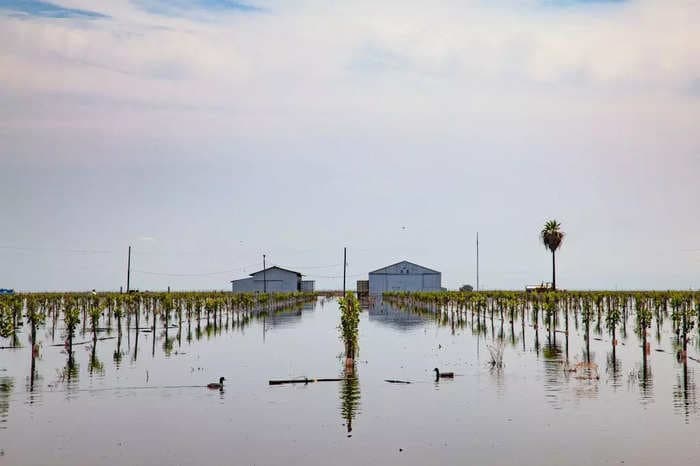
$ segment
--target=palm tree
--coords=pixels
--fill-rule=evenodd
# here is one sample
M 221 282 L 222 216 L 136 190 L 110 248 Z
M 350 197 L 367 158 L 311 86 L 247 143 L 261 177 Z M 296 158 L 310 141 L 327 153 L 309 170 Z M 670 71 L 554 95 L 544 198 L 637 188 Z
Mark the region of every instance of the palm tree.
M 540 238 L 543 243 L 552 253 L 552 289 L 556 291 L 556 279 L 555 256 L 555 252 L 560 246 L 564 238 L 565 234 L 561 229 L 561 224 L 555 220 L 548 220 L 545 224 L 540 234 Z

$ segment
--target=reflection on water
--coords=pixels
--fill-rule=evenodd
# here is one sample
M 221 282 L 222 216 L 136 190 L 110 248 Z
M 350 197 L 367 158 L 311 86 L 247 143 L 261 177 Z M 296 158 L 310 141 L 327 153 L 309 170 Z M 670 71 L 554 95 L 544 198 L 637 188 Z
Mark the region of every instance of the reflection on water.
M 647 352 L 642 348 L 642 357 L 641 363 L 638 364 L 638 368 L 636 372 L 636 379 L 638 383 L 639 390 L 642 403 L 648 403 L 653 401 L 654 393 L 654 389 L 653 374 L 651 366 L 649 362 Z
M 422 327 L 428 319 L 428 315 L 432 318 L 432 314 L 416 312 L 405 312 L 390 304 L 385 301 L 379 300 L 369 303 L 368 314 L 370 320 L 397 330 L 404 331 Z
M 655 388 L 649 344 L 640 339 L 647 334 L 636 331 L 629 333 L 627 320 L 635 320 L 626 310 L 619 326 L 619 335 L 609 335 L 600 306 L 595 312 L 589 308 L 570 312 L 545 310 L 535 305 L 519 313 L 511 309 L 493 310 L 477 310 L 467 317 L 465 312 L 455 312 L 451 309 L 431 308 L 411 308 L 395 304 L 380 303 L 382 324 L 391 325 L 392 318 L 399 322 L 408 320 L 400 314 L 407 314 L 418 320 L 431 320 L 440 326 L 449 328 L 452 334 L 466 320 L 470 320 L 471 333 L 477 340 L 476 356 L 479 360 L 479 340 L 483 339 L 486 346 L 491 342 L 507 340 L 511 348 L 525 355 L 527 351 L 527 341 L 531 342 L 534 353 L 541 358 L 545 398 L 556 410 L 567 407 L 571 395 L 575 399 L 598 399 L 603 385 L 615 391 L 622 387 L 626 379 L 629 387 L 638 390 L 640 404 L 647 404 L 655 399 Z M 673 388 L 674 408 L 686 418 L 698 413 L 692 369 L 688 369 L 687 360 L 675 377 L 677 382 Z M 681 343 L 678 334 L 678 324 L 668 323 L 672 328 L 664 325 L 664 312 L 658 312 L 654 332 L 658 346 L 671 345 L 671 351 L 659 348 L 654 351 L 669 357 L 679 351 Z M 606 347 L 603 376 L 601 380 L 596 353 Z M 496 389 L 502 388 L 503 375 L 492 373 Z M 572 344 L 577 349 L 571 362 L 569 355 Z M 625 376 L 624 359 L 632 369 Z M 667 363 L 663 369 L 666 375 L 671 369 Z M 689 361 L 700 361 L 690 356 Z
M 609 383 L 612 387 L 616 389 L 621 387 L 623 382 L 622 371 L 622 364 L 621 360 L 617 357 L 617 353 L 614 346 L 613 350 L 608 353 L 606 359 L 606 371 L 607 379 Z
M 104 365 L 99 359 L 97 353 L 97 342 L 98 341 L 94 340 L 91 349 L 91 353 L 88 367 L 89 373 L 91 377 L 95 374 L 99 376 L 104 376 Z
M 569 375 L 567 366 L 562 358 L 562 353 L 561 346 L 556 344 L 553 340 L 543 347 L 542 353 L 542 359 L 544 366 L 544 381 L 545 397 L 550 404 L 557 409 L 563 408 L 563 393 L 566 388 L 566 377 Z
M 75 342 L 72 355 L 48 342 L 62 340 L 61 319 L 47 321 L 41 354 L 33 354 L 29 347 L 6 352 L 0 379 L 0 423 L 10 464 L 122 464 L 128 462 L 186 464 L 218 461 L 222 455 L 239 464 L 356 464 L 359 460 L 374 464 L 455 464 L 468 458 L 477 464 L 566 464 L 566 457 L 529 457 L 545 431 L 553 452 L 564 451 L 587 464 L 601 464 L 611 457 L 635 465 L 634 449 L 652 448 L 645 429 L 652 422 L 662 427 L 670 446 L 688 456 L 699 452 L 686 438 L 696 436 L 699 417 L 695 378 L 697 353 L 694 344 L 685 363 L 675 360 L 676 339 L 669 319 L 662 325 L 650 351 L 645 351 L 631 321 L 626 337 L 621 330 L 616 346 L 596 314 L 591 315 L 588 340 L 580 312 L 545 314 L 543 310 L 482 309 L 477 313 L 402 308 L 385 302 L 373 302 L 360 318 L 361 360 L 351 372 L 341 371 L 341 381 L 292 385 L 268 390 L 267 380 L 333 376 L 339 372 L 337 355 L 342 349 L 337 330 L 339 316 L 336 301 L 319 301 L 315 304 L 256 315 L 230 315 L 193 309 L 155 324 L 151 313 L 131 314 L 112 321 L 112 338 Z M 31 450 L 23 441 L 26 431 L 48 441 L 46 449 Z M 503 346 L 503 367 L 492 367 L 488 348 Z M 434 384 L 433 367 L 455 372 L 455 378 Z M 630 441 L 620 445 L 607 444 L 608 433 L 624 431 Z M 81 419 L 107 419 L 97 436 Z M 226 376 L 226 391 L 207 391 L 205 385 Z M 12 394 L 15 380 L 26 381 L 26 392 Z M 52 458 L 51 442 L 66 446 L 59 456 Z M 76 433 L 74 437 L 62 437 L 57 425 Z M 413 382 L 409 384 L 386 384 L 386 378 Z M 204 426 L 194 442 L 192 426 Z M 179 422 L 173 422 L 163 413 L 177 413 Z M 583 447 L 575 439 L 588 438 Z
M 80 365 L 76 361 L 72 353 L 69 353 L 64 367 L 58 372 L 58 376 L 56 384 L 65 384 L 67 393 L 75 389 L 79 388 Z
M 696 414 L 698 411 L 698 406 L 696 394 L 696 387 L 694 377 L 694 370 L 688 367 L 688 362 L 684 361 L 677 376 L 677 381 L 673 391 L 673 403 L 677 413 L 683 415 L 686 421 L 689 422 L 691 414 Z
M 7 429 L 6 423 L 7 423 L 10 404 L 9 400 L 13 389 L 14 383 L 14 378 L 7 376 L 0 376 L 0 430 Z
M 353 421 L 358 415 L 360 411 L 360 385 L 357 371 L 354 367 L 345 371 L 343 380 L 340 384 L 340 412 L 348 434 L 351 434 L 353 429 Z

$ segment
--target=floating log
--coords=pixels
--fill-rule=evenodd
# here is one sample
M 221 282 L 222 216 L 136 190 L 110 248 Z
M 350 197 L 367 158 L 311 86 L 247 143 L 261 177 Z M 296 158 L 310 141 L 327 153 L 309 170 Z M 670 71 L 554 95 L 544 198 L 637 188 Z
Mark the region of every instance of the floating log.
M 277 380 L 270 380 L 269 385 L 297 384 L 305 384 L 317 382 L 334 382 L 346 380 L 343 378 L 323 378 L 313 379 L 305 378 L 303 379 Z
M 396 384 L 411 384 L 411 382 L 410 381 L 406 381 L 389 379 L 385 379 L 385 382 Z

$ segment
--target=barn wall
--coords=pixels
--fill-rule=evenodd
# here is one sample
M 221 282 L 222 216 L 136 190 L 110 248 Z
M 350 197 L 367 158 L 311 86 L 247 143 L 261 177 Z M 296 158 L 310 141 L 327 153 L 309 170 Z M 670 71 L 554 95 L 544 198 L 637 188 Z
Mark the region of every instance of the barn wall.
M 252 278 L 244 278 L 246 279 L 234 280 L 232 283 L 232 292 L 252 292 L 256 291 L 255 284 Z
M 298 291 L 299 283 L 299 276 L 294 273 L 276 269 L 269 269 L 264 274 L 261 272 L 254 274 L 252 278 L 256 282 L 256 286 L 261 292 L 263 289 L 265 280 L 267 283 L 267 292 L 289 292 Z
M 425 275 L 423 277 L 424 281 L 423 286 L 423 291 L 440 291 L 442 287 L 441 282 L 441 273 Z
M 437 291 L 441 290 L 441 274 L 408 262 L 401 262 L 369 273 L 369 293 L 373 295 L 378 295 L 387 291 Z

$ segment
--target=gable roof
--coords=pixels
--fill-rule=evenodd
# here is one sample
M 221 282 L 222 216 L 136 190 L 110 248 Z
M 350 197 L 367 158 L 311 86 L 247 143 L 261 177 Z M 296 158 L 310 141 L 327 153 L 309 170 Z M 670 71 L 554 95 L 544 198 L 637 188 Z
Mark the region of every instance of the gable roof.
M 387 270 L 398 265 L 405 264 L 409 264 L 422 269 L 423 272 L 439 274 L 440 272 L 414 263 L 409 261 L 404 260 L 381 268 L 373 271 L 369 272 L 369 274 L 377 274 L 388 273 Z
M 301 277 L 302 275 L 301 273 L 287 269 L 281 267 L 275 266 L 271 266 L 273 267 L 267 267 L 267 268 L 250 274 L 250 276 L 253 276 L 261 273 L 264 271 L 269 271 L 275 269 L 282 271 L 289 272 L 297 275 Z

